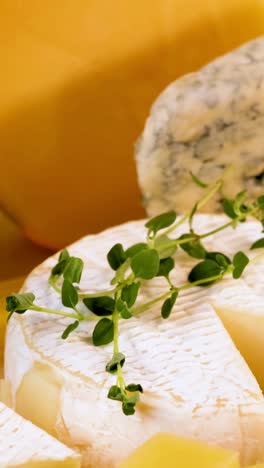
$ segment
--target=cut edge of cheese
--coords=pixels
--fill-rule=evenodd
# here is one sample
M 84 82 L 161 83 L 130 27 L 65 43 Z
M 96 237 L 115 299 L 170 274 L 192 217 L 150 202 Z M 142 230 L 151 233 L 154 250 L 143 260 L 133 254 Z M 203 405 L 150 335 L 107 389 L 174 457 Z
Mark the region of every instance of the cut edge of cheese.
M 13 403 L 12 395 L 12 391 L 10 382 L 4 379 L 0 379 L 0 400 L 3 404 L 12 409 Z
M 170 433 L 158 433 L 142 445 L 136 449 L 134 453 L 120 464 L 117 468 L 159 468 L 163 467 L 170 468 L 177 466 L 184 468 L 240 468 L 238 452 L 225 449 L 221 447 L 216 447 L 207 445 L 201 442 L 177 436 Z
M 53 461 L 52 459 L 48 459 L 44 461 L 32 461 L 21 464 L 10 465 L 1 465 L 0 463 L 0 468 L 80 468 L 80 464 L 77 460 L 73 459 L 67 459 L 60 461 Z
M 80 455 L 70 449 L 38 427 L 34 426 L 30 421 L 26 420 L 2 403 L 0 401 L 0 467 L 11 468 L 36 468 L 34 467 L 57 468 L 63 467 L 72 468 L 80 468 Z

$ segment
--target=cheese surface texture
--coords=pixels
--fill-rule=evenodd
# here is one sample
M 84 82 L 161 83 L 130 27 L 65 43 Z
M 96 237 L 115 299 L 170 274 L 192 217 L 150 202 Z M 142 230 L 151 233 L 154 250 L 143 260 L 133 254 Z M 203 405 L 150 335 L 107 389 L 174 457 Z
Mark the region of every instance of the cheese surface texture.
M 67 468 L 80 468 L 80 457 L 71 450 L 40 429 L 24 419 L 2 403 L 0 403 L 0 467 L 3 468 L 58 468 L 62 467 Z
M 238 453 L 217 447 L 211 447 L 202 443 L 182 438 L 171 434 L 162 433 L 155 436 L 140 447 L 126 460 L 117 467 L 120 468 L 173 468 L 177 467 L 182 468 L 240 468 Z
M 231 197 L 246 188 L 252 197 L 262 194 L 264 177 L 263 135 L 264 113 L 264 38 L 261 37 L 228 54 L 217 59 L 196 73 L 186 75 L 169 85 L 153 104 L 150 114 L 136 149 L 136 159 L 140 186 L 143 194 L 143 199 L 147 212 L 151 216 L 173 208 L 179 212 L 185 212 L 193 206 L 201 194 L 201 188 L 194 185 L 189 170 L 205 182 L 211 182 L 221 176 L 224 168 L 232 164 L 234 170 L 231 178 L 224 183 L 224 194 Z M 215 212 L 219 210 L 219 196 L 206 205 L 207 212 Z
M 31 311 L 21 316 L 13 316 L 8 325 L 5 359 L 5 377 L 11 384 L 14 405 L 21 414 L 70 445 L 82 450 L 84 467 L 113 467 L 131 454 L 133 450 L 158 432 L 169 432 L 239 452 L 243 466 L 264 460 L 264 400 L 258 384 L 215 311 L 224 309 L 227 302 L 239 328 L 240 306 L 245 310 L 249 320 L 254 321 L 256 315 L 263 316 L 263 294 L 254 283 L 255 272 L 250 270 L 239 280 L 227 279 L 210 288 L 192 288 L 181 293 L 169 321 L 160 317 L 160 304 L 141 317 L 120 321 L 120 350 L 127 357 L 123 371 L 126 382 L 139 382 L 145 390 L 135 415 L 128 417 L 123 415 L 119 404 L 106 398 L 108 391 L 116 378 L 105 372 L 105 367 L 112 354 L 112 344 L 95 348 L 90 341 L 94 324 L 85 323 L 65 341 L 60 338 L 67 320 Z M 113 274 L 107 263 L 106 254 L 115 243 L 120 242 L 126 247 L 145 240 L 146 231 L 143 220 L 115 227 L 95 236 L 88 236 L 69 247 L 70 254 L 84 259 L 85 267 L 80 287 L 83 291 L 94 292 L 107 289 Z M 231 228 L 206 240 L 205 244 L 209 251 L 220 250 L 231 256 L 238 250 L 245 251 L 261 234 L 260 225 L 254 222 L 239 225 L 235 233 Z M 22 291 L 33 291 L 38 305 L 55 309 L 62 308 L 59 296 L 48 284 L 49 274 L 57 259 L 54 255 L 33 271 L 26 281 Z M 176 264 L 171 280 L 178 286 L 185 283 L 190 268 L 196 261 L 179 250 L 176 255 Z M 145 302 L 168 290 L 164 278 L 156 278 L 143 285 L 138 302 Z M 225 222 L 226 217 L 214 215 L 196 215 L 194 226 L 198 233 L 211 230 Z M 259 340 L 250 344 L 258 356 L 263 355 L 263 343 Z M 187 225 L 182 225 L 175 236 L 187 231 Z M 259 266 L 264 270 L 264 263 Z

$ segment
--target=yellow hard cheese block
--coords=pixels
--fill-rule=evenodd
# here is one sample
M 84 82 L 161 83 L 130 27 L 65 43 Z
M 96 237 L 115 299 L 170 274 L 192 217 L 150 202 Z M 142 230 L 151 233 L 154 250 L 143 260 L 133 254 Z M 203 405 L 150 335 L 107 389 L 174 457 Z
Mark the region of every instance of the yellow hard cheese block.
M 16 278 L 23 275 L 27 275 L 34 267 L 40 263 L 52 253 L 49 250 L 36 245 L 28 240 L 15 222 L 6 214 L 0 209 L 0 258 L 1 262 L 0 277 L 0 301 L 6 289 L 10 291 L 8 283 L 8 278 Z M 9 284 L 13 289 L 16 285 Z M 2 280 L 6 282 L 6 284 L 1 284 Z M 18 292 L 14 288 L 12 292 Z
M 252 465 L 247 468 L 264 468 L 264 463 L 262 464 Z
M 236 452 L 217 447 L 212 447 L 202 443 L 180 437 L 167 433 L 159 433 L 140 447 L 126 460 L 120 464 L 118 468 L 239 468 L 239 456 Z
M 143 216 L 133 157 L 134 144 L 142 130 L 152 102 L 165 86 L 182 74 L 192 71 L 219 55 L 248 40 L 264 33 L 264 4 L 261 0 L 64 0 L 0 0 L 0 52 L 1 62 L 0 85 L 0 151 L 1 173 L 0 196 L 1 204 L 17 221 L 31 239 L 51 248 L 62 247 L 86 233 L 98 231 L 107 226 Z

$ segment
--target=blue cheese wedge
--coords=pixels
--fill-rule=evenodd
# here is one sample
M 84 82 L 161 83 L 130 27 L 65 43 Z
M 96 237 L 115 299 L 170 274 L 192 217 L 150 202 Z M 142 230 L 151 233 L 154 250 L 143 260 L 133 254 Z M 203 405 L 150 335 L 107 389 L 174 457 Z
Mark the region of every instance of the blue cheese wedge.
M 83 467 L 113 468 L 149 438 L 159 432 L 170 432 L 234 450 L 239 452 L 242 466 L 264 460 L 264 400 L 258 383 L 238 349 L 240 343 L 238 338 L 235 345 L 229 333 L 229 325 L 221 321 L 220 313 L 227 307 L 236 318 L 236 328 L 239 328 L 243 311 L 252 322 L 256 313 L 262 316 L 260 336 L 264 334 L 264 311 L 253 305 L 264 297 L 252 287 L 252 272 L 249 277 L 237 282 L 230 278 L 210 288 L 192 288 L 181 293 L 169 320 L 162 320 L 159 303 L 141 317 L 120 321 L 120 351 L 126 355 L 126 363 L 123 369 L 126 382 L 139 382 L 145 389 L 135 415 L 127 417 L 122 412 L 119 404 L 106 398 L 108 390 L 115 382 L 115 377 L 105 372 L 105 367 L 112 355 L 112 344 L 95 348 L 91 342 L 93 323 L 85 323 L 64 342 L 60 337 L 68 320 L 32 311 L 12 317 L 8 325 L 5 356 L 5 376 L 11 386 L 13 404 L 19 412 L 72 447 L 80 449 L 83 456 Z M 83 291 L 95 292 L 109 287 L 112 273 L 107 263 L 106 254 L 115 243 L 120 242 L 126 247 L 145 240 L 144 220 L 115 227 L 100 234 L 83 238 L 68 248 L 71 254 L 83 258 L 85 269 L 80 286 Z M 50 270 L 56 262 L 57 256 L 53 256 L 32 272 L 26 281 L 22 291 L 32 291 L 36 296 L 37 303 L 50 308 L 63 308 L 59 296 L 48 284 Z M 206 244 L 212 251 L 224 246 L 227 254 L 232 254 L 240 248 L 245 251 L 260 234 L 259 225 L 253 221 L 238 227 L 236 234 L 230 229 L 207 240 Z M 165 280 L 159 277 L 147 282 L 140 291 L 139 304 L 167 291 L 168 286 Z M 185 284 L 188 271 L 194 260 L 179 250 L 172 280 L 177 285 Z M 214 228 L 227 220 L 222 216 L 197 215 L 195 227 L 203 232 Z M 255 352 L 263 356 L 263 341 L 257 340 Z M 188 229 L 185 223 L 174 236 Z M 253 303 L 245 301 L 249 290 Z M 254 349 L 255 342 L 251 335 L 251 344 Z M 235 298 L 231 293 L 236 286 Z M 243 310 L 239 308 L 244 303 Z
M 259 38 L 224 56 L 219 58 L 197 72 L 185 76 L 170 84 L 154 103 L 146 123 L 144 131 L 136 147 L 136 159 L 139 182 L 143 195 L 143 199 L 148 215 L 152 216 L 171 209 L 184 213 L 193 206 L 201 194 L 201 189 L 193 184 L 190 171 L 205 182 L 211 182 L 221 177 L 224 169 L 231 164 L 234 170 L 224 187 L 225 196 L 232 196 L 246 188 L 251 196 L 255 197 L 263 192 L 264 182 L 264 77 L 264 38 Z M 203 208 L 209 212 L 217 212 L 219 208 L 219 195 Z

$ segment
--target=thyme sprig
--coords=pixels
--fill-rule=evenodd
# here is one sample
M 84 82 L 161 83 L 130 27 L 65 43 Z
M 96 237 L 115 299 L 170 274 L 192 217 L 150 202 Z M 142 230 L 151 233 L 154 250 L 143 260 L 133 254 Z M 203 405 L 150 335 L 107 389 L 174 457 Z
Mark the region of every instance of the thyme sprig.
M 62 332 L 61 339 L 67 339 L 83 321 L 96 321 L 92 335 L 93 346 L 103 346 L 113 342 L 113 353 L 104 370 L 116 376 L 116 381 L 109 390 L 108 398 L 121 402 L 124 414 L 133 415 L 143 389 L 139 383 L 125 383 L 123 368 L 126 358 L 119 346 L 119 321 L 137 317 L 151 309 L 156 304 L 161 304 L 161 317 L 168 319 L 181 292 L 194 286 L 207 287 L 229 275 L 236 279 L 242 276 L 244 270 L 249 264 L 259 260 L 261 255 L 249 260 L 246 254 L 240 251 L 231 259 L 221 252 L 209 252 L 203 244 L 204 239 L 231 227 L 235 229 L 239 223 L 243 223 L 250 217 L 257 219 L 264 228 L 264 195 L 252 202 L 248 201 L 246 192 L 240 192 L 232 199 L 224 198 L 222 202 L 223 210 L 229 220 L 222 225 L 210 231 L 202 233 L 195 232 L 194 221 L 196 213 L 218 192 L 222 189 L 223 177 L 210 185 L 206 184 L 191 173 L 192 181 L 206 190 L 204 195 L 185 216 L 178 218 L 174 210 L 149 219 L 145 225 L 147 230 L 145 242 L 137 243 L 125 249 L 121 243 L 115 244 L 107 254 L 107 260 L 114 273 L 108 289 L 104 291 L 85 293 L 79 287 L 84 266 L 82 259 L 70 255 L 67 249 L 60 253 L 57 264 L 52 268 L 49 279 L 49 285 L 60 295 L 64 310 L 48 309 L 37 304 L 33 293 L 12 294 L 6 298 L 6 307 L 9 320 L 14 313 L 23 314 L 28 310 L 60 316 L 74 320 Z M 189 256 L 199 260 L 189 273 L 187 282 L 180 286 L 174 285 L 170 277 L 175 265 L 177 249 L 181 249 Z M 138 296 L 143 283 L 156 277 L 164 277 L 168 284 L 168 291 L 144 303 L 137 304 Z M 187 221 L 189 226 L 189 231 L 175 238 L 171 238 L 170 234 L 176 230 Z M 264 247 L 264 236 L 249 246 L 251 250 Z M 81 302 L 85 307 L 85 313 L 80 307 Z

